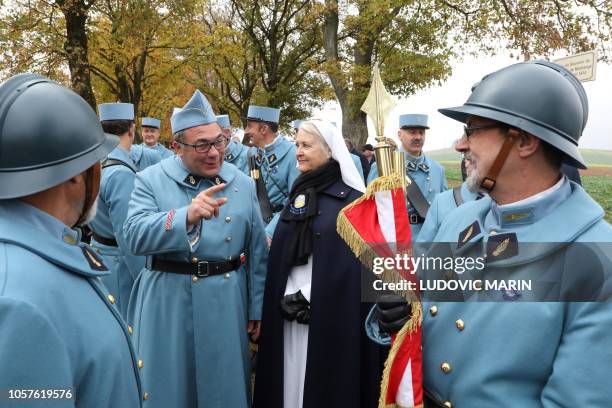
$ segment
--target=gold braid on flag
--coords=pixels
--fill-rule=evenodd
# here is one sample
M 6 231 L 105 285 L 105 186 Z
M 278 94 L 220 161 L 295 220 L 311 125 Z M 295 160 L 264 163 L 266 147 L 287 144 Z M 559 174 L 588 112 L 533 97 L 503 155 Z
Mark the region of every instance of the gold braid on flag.
M 385 365 L 381 382 L 381 391 L 379 399 L 379 408 L 423 408 L 423 404 L 420 404 L 413 407 L 405 407 L 394 403 L 387 405 L 385 401 L 388 389 L 389 378 L 392 366 L 398 351 L 406 336 L 415 332 L 422 323 L 422 309 L 420 301 L 415 301 L 410 303 L 412 313 L 411 317 L 397 334 L 389 352 Z
M 373 199 L 376 192 L 390 191 L 395 189 L 402 188 L 402 178 L 397 174 L 392 174 L 388 176 L 379 177 L 372 181 L 367 188 L 366 192 L 362 196 L 345 207 L 341 210 L 337 219 L 337 232 L 364 266 L 371 269 L 374 259 L 378 256 L 370 246 L 369 243 L 365 242 L 346 217 L 345 212 L 366 200 Z
M 376 139 L 378 143 L 375 149 L 379 177 L 370 183 L 364 195 L 341 210 L 337 219 L 337 231 L 340 236 L 347 244 L 360 262 L 369 270 L 372 266 L 375 258 L 379 257 L 372 246 L 382 243 L 367 243 L 352 225 L 345 213 L 351 209 L 367 200 L 374 200 L 375 193 L 389 191 L 393 194 L 403 193 L 408 183 L 405 173 L 405 158 L 402 152 L 394 152 L 384 136 L 384 124 L 387 117 L 396 105 L 394 98 L 387 92 L 381 79 L 377 63 L 373 71 L 372 84 L 368 95 L 361 108 L 372 120 L 376 133 Z M 412 290 L 396 292 L 407 299 L 412 309 L 412 316 L 399 332 L 394 340 L 386 362 L 381 385 L 379 408 L 423 408 L 422 404 L 412 407 L 400 407 L 395 403 L 387 405 L 385 401 L 388 389 L 389 379 L 393 363 L 404 340 L 418 329 L 422 322 L 422 310 L 420 301 Z M 405 280 L 396 269 L 385 269 L 382 275 L 383 282 L 399 282 Z

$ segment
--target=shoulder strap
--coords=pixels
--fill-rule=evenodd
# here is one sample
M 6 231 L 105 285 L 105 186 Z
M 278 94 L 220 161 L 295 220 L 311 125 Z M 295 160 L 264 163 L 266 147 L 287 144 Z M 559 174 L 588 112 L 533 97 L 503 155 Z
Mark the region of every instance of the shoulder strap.
M 460 185 L 453 188 L 453 196 L 457 207 L 458 207 L 464 203 L 464 201 L 461 194 L 461 185 Z
M 261 176 L 260 170 L 256 164 L 256 160 L 254 155 L 249 153 L 248 155 L 249 169 L 250 177 L 255 181 L 257 198 L 259 203 L 260 211 L 263 219 L 266 224 L 270 222 L 273 217 L 271 205 L 263 178 Z
M 415 181 L 410 174 L 407 174 L 411 182 L 406 189 L 407 197 L 410 202 L 419 215 L 423 218 L 426 218 L 427 213 L 429 209 L 430 205 Z
M 102 169 L 114 166 L 120 165 L 126 167 L 132 171 L 132 172 L 136 173 L 135 169 L 133 167 L 121 160 L 115 159 L 108 159 L 108 158 L 102 162 Z

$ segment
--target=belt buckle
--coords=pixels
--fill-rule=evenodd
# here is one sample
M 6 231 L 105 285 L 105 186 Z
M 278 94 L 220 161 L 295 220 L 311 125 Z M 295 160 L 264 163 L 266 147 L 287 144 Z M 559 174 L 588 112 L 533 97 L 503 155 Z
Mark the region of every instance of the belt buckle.
M 410 224 L 418 224 L 419 222 L 419 217 L 417 213 L 412 213 L 414 214 L 410 214 L 409 219 Z
M 209 263 L 208 261 L 198 261 L 197 264 L 196 276 L 201 278 L 210 276 Z M 205 272 L 203 272 L 201 268 L 204 264 L 205 266 Z

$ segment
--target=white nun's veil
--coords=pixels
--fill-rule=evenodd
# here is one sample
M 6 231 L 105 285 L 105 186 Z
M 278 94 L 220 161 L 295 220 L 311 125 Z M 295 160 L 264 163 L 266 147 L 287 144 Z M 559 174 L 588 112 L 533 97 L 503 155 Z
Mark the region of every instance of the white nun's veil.
M 309 119 L 308 121 L 318 129 L 331 151 L 332 157 L 339 163 L 343 182 L 352 188 L 363 193 L 366 189 L 364 182 L 359 173 L 347 148 L 343 138 L 338 128 L 331 124 L 330 122 L 318 119 Z

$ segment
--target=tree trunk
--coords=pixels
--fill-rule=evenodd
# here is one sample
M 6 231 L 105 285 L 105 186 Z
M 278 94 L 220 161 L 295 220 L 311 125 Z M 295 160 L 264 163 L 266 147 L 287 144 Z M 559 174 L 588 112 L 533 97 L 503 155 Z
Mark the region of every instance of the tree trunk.
M 368 134 L 366 114 L 360 110 L 361 105 L 352 107 L 350 103 L 341 104 L 343 116 L 342 127 L 342 132 L 344 137 L 351 140 L 358 151 L 361 145 L 365 144 L 368 138 Z
M 66 23 L 66 32 L 67 36 L 64 46 L 67 57 L 70 73 L 71 88 L 87 101 L 94 110 L 96 109 L 96 102 L 91 83 L 88 56 L 88 42 L 86 28 L 86 23 L 88 16 L 88 8 L 83 1 L 71 1 L 67 5 L 65 1 L 57 1 L 65 17 Z
M 326 6 L 325 19 L 323 28 L 324 46 L 327 68 L 327 73 L 342 110 L 342 131 L 344 138 L 351 140 L 357 148 L 366 142 L 368 137 L 366 115 L 360 109 L 367 95 L 370 83 L 369 79 L 364 83 L 353 80 L 352 90 L 348 85 L 343 71 L 338 59 L 338 33 L 339 21 L 337 0 L 326 0 Z M 354 64 L 371 65 L 373 43 L 369 42 L 363 46 L 364 52 L 355 51 Z
M 132 94 L 128 77 L 126 73 L 126 68 L 122 63 L 117 62 L 114 67 L 115 75 L 117 79 L 117 95 L 116 95 L 118 102 L 131 103 L 132 98 Z
M 145 47 L 139 56 L 135 64 L 135 68 L 133 76 L 134 80 L 133 87 L 133 95 L 132 102 L 134 106 L 134 111 L 137 116 L 141 116 L 143 112 L 140 112 L 140 106 L 144 90 L 145 82 L 144 84 L 145 71 L 148 54 L 147 48 Z

